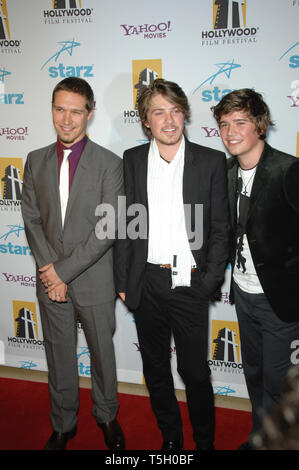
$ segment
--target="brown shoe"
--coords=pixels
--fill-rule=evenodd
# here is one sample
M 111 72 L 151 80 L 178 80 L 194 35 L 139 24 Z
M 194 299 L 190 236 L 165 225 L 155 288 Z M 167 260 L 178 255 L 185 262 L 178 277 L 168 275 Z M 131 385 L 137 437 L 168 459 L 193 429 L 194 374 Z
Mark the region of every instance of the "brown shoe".
M 98 425 L 102 430 L 104 434 L 104 438 L 106 446 L 110 449 L 113 450 L 124 450 L 125 448 L 125 439 L 121 428 L 117 420 L 115 418 L 113 421 L 104 423 L 98 423 Z

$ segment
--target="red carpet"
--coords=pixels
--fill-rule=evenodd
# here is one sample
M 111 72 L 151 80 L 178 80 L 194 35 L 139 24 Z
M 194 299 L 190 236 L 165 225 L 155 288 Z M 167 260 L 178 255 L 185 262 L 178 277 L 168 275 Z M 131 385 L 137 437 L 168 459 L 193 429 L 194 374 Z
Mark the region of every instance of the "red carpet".
M 49 401 L 47 384 L 20 380 L 0 378 L 0 450 L 41 450 L 52 432 L 49 420 Z M 157 450 L 161 448 L 162 439 L 152 412 L 148 398 L 134 395 L 119 394 L 120 408 L 118 419 L 125 433 L 127 445 L 127 450 Z M 216 408 L 216 431 L 215 446 L 217 450 L 233 450 L 246 440 L 250 429 L 251 414 L 249 412 Z M 91 414 L 92 403 L 89 389 L 80 389 L 80 410 L 78 418 L 78 432 L 76 436 L 68 445 L 68 450 L 106 450 L 102 434 Z M 184 450 L 193 450 L 194 446 L 186 403 L 180 403 L 184 427 Z

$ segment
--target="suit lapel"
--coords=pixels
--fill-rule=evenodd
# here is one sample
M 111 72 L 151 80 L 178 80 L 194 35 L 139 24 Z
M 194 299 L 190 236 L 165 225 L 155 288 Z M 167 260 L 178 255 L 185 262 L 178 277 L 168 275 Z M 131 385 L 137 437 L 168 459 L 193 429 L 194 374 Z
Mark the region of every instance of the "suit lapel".
M 228 172 L 228 193 L 230 212 L 231 219 L 231 223 L 232 227 L 235 227 L 237 220 L 237 197 L 238 199 L 237 190 L 238 169 L 238 165 L 236 160 L 235 163 L 232 167 Z
M 147 209 L 148 207 L 148 200 L 147 185 L 148 163 L 149 145 L 145 145 L 147 146 L 140 147 L 140 152 L 135 161 L 136 161 L 137 174 L 139 175 L 140 187 L 141 202 Z
M 190 203 L 196 201 L 192 201 L 192 191 L 191 193 L 192 186 L 189 181 L 192 181 L 192 177 L 194 176 L 194 159 L 191 146 L 189 141 L 185 138 L 185 157 L 183 175 L 183 200 L 184 204 Z
M 271 149 L 265 142 L 265 147 L 257 167 L 256 174 L 253 182 L 252 189 L 250 197 L 250 205 L 248 215 L 248 221 L 254 212 L 255 208 L 261 197 L 267 193 L 267 188 L 269 177 L 268 178 L 270 168 L 268 168 L 269 158 L 271 153 Z

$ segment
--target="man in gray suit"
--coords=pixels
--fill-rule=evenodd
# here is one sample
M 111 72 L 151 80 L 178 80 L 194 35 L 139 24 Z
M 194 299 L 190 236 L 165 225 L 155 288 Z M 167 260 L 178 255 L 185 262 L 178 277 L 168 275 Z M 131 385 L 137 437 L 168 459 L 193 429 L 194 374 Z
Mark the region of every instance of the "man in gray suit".
M 97 216 L 96 208 L 103 203 L 116 208 L 119 195 L 123 194 L 122 160 L 113 153 L 91 141 L 86 135 L 87 124 L 94 112 L 94 98 L 92 89 L 85 80 L 74 77 L 69 77 L 60 82 L 54 89 L 52 97 L 52 118 L 58 137 L 57 142 L 29 153 L 25 167 L 22 200 L 22 210 L 28 242 L 34 255 L 38 270 L 37 289 L 49 374 L 49 387 L 51 402 L 51 419 L 53 433 L 45 446 L 46 450 L 64 450 L 68 440 L 74 437 L 77 431 L 78 395 L 78 374 L 76 348 L 76 323 L 78 315 L 83 326 L 91 357 L 93 414 L 99 426 L 103 431 L 107 448 L 120 450 L 125 448 L 125 440 L 116 416 L 118 410 L 116 368 L 114 349 L 112 338 L 115 327 L 115 290 L 113 276 L 113 237 L 99 238 L 96 234 L 104 232 L 104 219 Z

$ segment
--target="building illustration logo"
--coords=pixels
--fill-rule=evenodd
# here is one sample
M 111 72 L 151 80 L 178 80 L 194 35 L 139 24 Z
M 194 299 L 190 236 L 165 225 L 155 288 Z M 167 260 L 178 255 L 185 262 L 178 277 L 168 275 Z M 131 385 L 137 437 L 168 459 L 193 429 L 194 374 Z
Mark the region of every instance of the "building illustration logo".
M 45 24 L 55 24 L 80 23 L 91 23 L 92 21 L 93 8 L 83 8 L 83 0 L 51 0 L 51 6 L 49 10 L 44 10 L 43 15 Z
M 223 370 L 228 369 L 242 369 L 240 342 L 240 337 L 238 323 L 234 321 L 212 320 L 211 341 L 211 352 L 209 364 L 217 367 L 221 367 Z
M 7 346 L 11 348 L 20 348 L 34 350 L 44 350 L 44 340 L 39 338 L 37 311 L 36 303 L 22 300 L 13 300 L 12 303 L 14 327 L 14 336 L 7 337 Z
M 21 196 L 23 180 L 23 160 L 20 158 L 0 158 L 0 174 L 1 178 L 0 193 L 0 200 L 8 200 L 19 201 L 21 200 Z
M 137 109 L 137 102 L 142 90 L 145 86 L 149 86 L 156 78 L 162 78 L 162 59 L 157 59 L 155 60 L 132 60 L 132 68 L 133 90 L 133 97 L 134 109 Z
M 217 338 L 213 341 L 216 345 L 214 350 L 213 357 L 214 360 L 221 360 L 233 362 L 238 362 L 238 351 L 239 345 L 236 341 L 237 334 L 232 330 L 226 327 L 224 327 L 218 331 Z
M 153 59 L 151 60 L 132 60 L 132 85 L 133 95 L 132 99 L 133 103 L 133 109 L 124 110 L 123 115 L 125 124 L 139 124 L 140 122 L 137 103 L 142 90 L 144 87 L 149 85 L 157 78 L 162 78 L 162 59 Z M 141 138 L 140 143 L 148 142 L 147 140 L 143 141 Z
M 202 46 L 238 45 L 242 44 L 246 45 L 257 42 L 257 34 L 260 28 L 258 27 L 247 26 L 247 0 L 212 0 L 212 13 L 211 15 L 212 29 L 202 31 Z
M 10 29 L 9 18 L 7 8 L 7 0 L 0 0 L 0 53 L 4 54 L 7 53 L 22 53 L 20 48 L 21 44 L 21 40 L 19 39 L 12 38 Z
M 214 0 L 213 11 L 213 28 L 217 29 L 246 28 L 246 6 L 247 0 Z
M 53 0 L 53 8 L 56 9 L 66 9 L 77 8 L 81 8 L 81 0 Z
M 38 340 L 37 318 L 36 313 L 36 304 L 33 302 L 15 301 L 14 299 L 13 304 L 13 311 L 15 326 L 15 337 L 19 338 L 23 338 L 35 340 Z
M 7 11 L 6 0 L 0 0 L 0 39 L 10 39 L 10 35 L 8 19 Z

